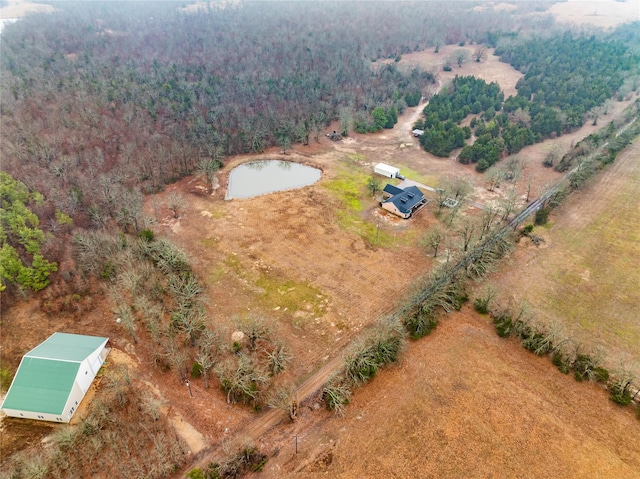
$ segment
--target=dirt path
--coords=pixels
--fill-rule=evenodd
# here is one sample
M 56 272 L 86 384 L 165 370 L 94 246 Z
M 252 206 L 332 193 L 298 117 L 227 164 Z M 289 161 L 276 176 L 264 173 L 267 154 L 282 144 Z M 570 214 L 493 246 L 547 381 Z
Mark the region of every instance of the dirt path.
M 256 444 L 260 438 L 273 428 L 288 419 L 288 413 L 279 409 L 269 409 L 234 434 L 234 438 L 229 442 L 214 448 L 209 448 L 199 455 L 196 463 L 189 468 L 205 468 L 208 464 L 222 460 L 229 451 L 236 451 L 248 444 Z M 333 374 L 339 370 L 344 362 L 341 353 L 333 358 L 296 389 L 297 404 L 302 404 L 322 388 Z

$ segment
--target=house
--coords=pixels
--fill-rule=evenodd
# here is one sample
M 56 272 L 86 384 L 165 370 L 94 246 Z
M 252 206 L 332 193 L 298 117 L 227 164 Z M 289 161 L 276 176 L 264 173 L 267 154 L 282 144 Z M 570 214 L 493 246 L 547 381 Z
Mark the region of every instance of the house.
M 24 355 L 1 407 L 8 416 L 66 423 L 70 421 L 111 349 L 107 347 L 108 338 L 71 334 L 56 332 L 42 343 Z
M 383 190 L 383 196 L 386 198 L 379 204 L 382 208 L 400 217 L 405 219 L 410 217 L 421 208 L 427 204 L 429 200 L 425 198 L 421 190 L 416 186 L 410 186 L 403 189 L 390 184 L 387 184 Z
M 375 173 L 382 175 L 389 178 L 393 178 L 400 177 L 399 170 L 398 168 L 382 163 L 378 163 L 380 164 L 375 165 L 374 170 Z

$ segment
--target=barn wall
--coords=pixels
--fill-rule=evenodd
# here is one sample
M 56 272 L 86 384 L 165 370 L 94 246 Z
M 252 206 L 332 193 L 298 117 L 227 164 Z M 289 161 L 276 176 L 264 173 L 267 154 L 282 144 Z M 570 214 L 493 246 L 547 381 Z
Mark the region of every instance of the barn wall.
M 42 420 L 54 422 L 69 422 L 61 415 L 56 415 L 48 413 L 43 413 L 10 409 L 3 409 L 3 411 L 7 416 L 11 417 L 31 419 L 38 420 Z
M 63 412 L 63 418 L 64 422 L 69 422 L 77 410 L 85 394 L 82 390 L 77 380 L 76 379 L 73 386 Z M 83 370 L 82 366 L 79 371 Z

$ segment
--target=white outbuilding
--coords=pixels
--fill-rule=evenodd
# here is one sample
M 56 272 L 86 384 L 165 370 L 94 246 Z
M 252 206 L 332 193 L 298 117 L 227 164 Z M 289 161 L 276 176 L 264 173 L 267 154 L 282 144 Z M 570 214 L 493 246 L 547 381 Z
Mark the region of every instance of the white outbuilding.
M 66 423 L 70 421 L 109 353 L 108 338 L 80 335 L 57 332 L 24 356 L 1 407 L 7 416 Z
M 401 176 L 399 175 L 400 171 L 399 168 L 388 165 L 383 163 L 378 163 L 380 164 L 375 165 L 374 170 L 375 173 L 382 175 L 389 178 L 395 178 Z

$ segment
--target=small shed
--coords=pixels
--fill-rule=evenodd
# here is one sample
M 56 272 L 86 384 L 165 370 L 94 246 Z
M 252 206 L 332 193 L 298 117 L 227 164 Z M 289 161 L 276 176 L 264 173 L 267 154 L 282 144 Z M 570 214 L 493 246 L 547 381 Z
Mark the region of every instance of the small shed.
M 375 173 L 382 175 L 389 178 L 395 178 L 400 176 L 399 173 L 400 172 L 399 168 L 394 167 L 383 163 L 378 163 L 380 164 L 375 165 L 374 170 Z
M 415 137 L 419 137 L 423 135 L 424 134 L 424 130 L 420 129 L 414 129 L 412 132 L 413 136 Z
M 107 345 L 108 338 L 72 334 L 56 332 L 46 340 L 23 357 L 14 378 L 1 407 L 8 416 L 66 423 L 70 421 L 110 351 Z

